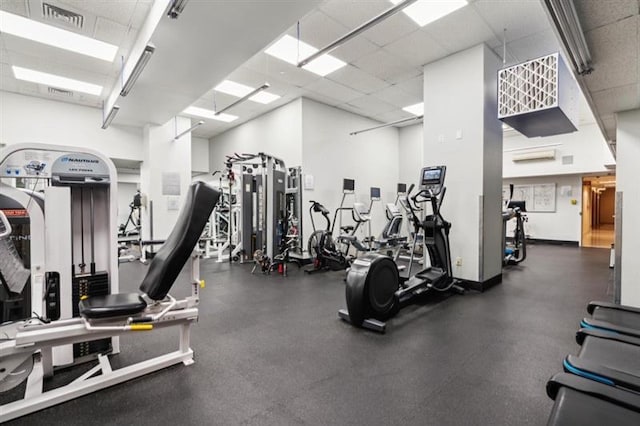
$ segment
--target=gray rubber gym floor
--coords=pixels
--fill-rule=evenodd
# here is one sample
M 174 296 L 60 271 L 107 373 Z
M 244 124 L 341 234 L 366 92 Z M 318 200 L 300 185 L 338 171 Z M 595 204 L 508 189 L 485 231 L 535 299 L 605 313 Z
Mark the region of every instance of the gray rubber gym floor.
M 193 328 L 192 345 L 196 353 L 196 363 L 188 367 L 180 365 L 19 419 L 13 424 L 120 425 L 196 424 L 201 425 L 390 425 L 544 425 L 553 403 L 545 395 L 545 383 L 552 374 L 561 371 L 562 357 L 578 349 L 573 337 L 589 299 L 610 299 L 611 272 L 608 268 L 608 250 L 538 245 L 529 248 L 529 257 L 523 265 L 505 270 L 503 283 L 483 293 L 470 293 L 435 303 L 427 297 L 419 304 L 408 307 L 389 323 L 386 336 L 351 327 L 337 318 L 337 310 L 344 305 L 344 286 L 341 273 L 305 274 L 293 268 L 290 277 L 250 275 L 251 266 L 203 262 L 202 273 L 208 284 L 202 292 L 200 322 Z M 121 354 L 113 358 L 115 365 L 137 361 L 177 346 L 177 333 L 136 333 L 121 340 Z M 146 269 L 138 263 L 122 265 L 120 271 L 122 291 L 135 291 Z M 171 292 L 179 297 L 189 292 L 183 276 Z

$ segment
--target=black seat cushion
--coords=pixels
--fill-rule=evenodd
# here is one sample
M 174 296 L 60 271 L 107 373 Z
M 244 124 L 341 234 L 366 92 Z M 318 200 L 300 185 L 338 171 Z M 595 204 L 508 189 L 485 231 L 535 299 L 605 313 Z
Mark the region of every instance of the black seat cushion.
M 141 291 L 154 300 L 161 300 L 165 298 L 174 282 L 191 255 L 205 227 L 220 196 L 220 192 L 203 182 L 198 181 L 191 184 L 184 204 L 172 231 L 151 262 L 147 273 L 140 287 Z
M 133 315 L 142 312 L 147 306 L 146 302 L 142 299 L 138 293 L 121 293 L 101 296 L 95 296 L 89 297 L 79 302 L 79 314 L 85 317 L 94 319 Z

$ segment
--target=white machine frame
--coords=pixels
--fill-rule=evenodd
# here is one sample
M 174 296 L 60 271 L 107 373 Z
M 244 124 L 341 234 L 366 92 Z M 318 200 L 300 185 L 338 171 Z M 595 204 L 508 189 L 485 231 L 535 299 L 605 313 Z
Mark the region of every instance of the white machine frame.
M 162 302 L 151 304 L 141 313 L 133 317 L 118 317 L 95 320 L 77 318 L 55 321 L 48 324 L 36 319 L 0 327 L 0 335 L 5 335 L 10 338 L 0 342 L 0 372 L 0 380 L 30 357 L 34 357 L 34 367 L 28 377 L 25 393 L 22 399 L 0 406 L 0 423 L 14 419 L 147 374 L 180 363 L 187 365 L 193 364 L 193 351 L 190 346 L 190 336 L 191 326 L 198 318 L 199 288 L 204 285 L 199 276 L 199 264 L 200 252 L 195 250 L 191 257 L 191 279 L 192 295 L 178 301 L 169 295 Z M 111 366 L 108 355 L 99 355 L 97 365 L 68 384 L 48 391 L 43 390 L 44 379 L 53 376 L 52 351 L 54 347 L 69 345 L 77 342 L 94 340 L 123 335 L 131 332 L 156 330 L 169 327 L 180 327 L 179 346 L 177 350 L 115 370 Z M 137 317 L 152 317 L 152 321 L 141 323 L 134 322 Z

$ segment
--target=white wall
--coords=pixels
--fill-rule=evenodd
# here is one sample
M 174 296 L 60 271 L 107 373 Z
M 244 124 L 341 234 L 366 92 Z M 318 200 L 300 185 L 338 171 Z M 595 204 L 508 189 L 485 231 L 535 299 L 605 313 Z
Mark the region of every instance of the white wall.
M 192 160 L 192 171 L 194 174 L 199 173 L 209 173 L 210 169 L 209 164 L 210 157 L 209 148 L 209 140 L 204 138 L 194 137 L 192 136 L 191 140 L 192 146 L 191 152 Z
M 0 142 L 10 144 L 28 142 L 50 143 L 59 145 L 80 146 L 95 149 L 112 158 L 135 160 L 142 161 L 142 128 L 112 125 L 105 130 L 101 129 L 102 119 L 102 113 L 100 109 L 2 91 L 0 95 Z
M 506 132 L 503 145 L 504 152 L 503 177 L 508 178 L 531 176 L 596 173 L 607 171 L 604 164 L 615 164 L 615 161 L 608 148 L 600 130 L 595 123 L 581 125 L 577 132 L 561 135 L 539 138 L 528 138 L 516 132 Z M 512 161 L 513 155 L 534 151 L 556 149 L 556 160 L 548 160 L 520 162 L 516 163 Z M 562 165 L 562 156 L 573 156 L 573 165 Z M 555 145 L 556 143 L 561 145 L 536 148 L 542 145 Z M 534 149 L 522 149 L 532 147 Z
M 370 187 L 381 187 L 382 201 L 374 204 L 372 211 L 372 235 L 379 236 L 386 222 L 385 211 L 385 203 L 394 202 L 399 175 L 398 129 L 390 127 L 350 137 L 349 132 L 381 124 L 375 121 L 304 98 L 302 105 L 302 165 L 304 174 L 313 175 L 315 185 L 313 190 L 305 190 L 303 194 L 305 207 L 310 199 L 319 201 L 332 212 L 338 207 L 342 196 L 343 177 L 355 179 L 356 197 L 359 202 L 369 203 Z M 308 215 L 306 215 L 303 227 L 305 242 L 310 235 L 312 230 Z M 325 226 L 322 217 L 315 217 L 316 223 L 319 227 Z M 352 223 L 349 212 L 344 215 L 344 224 Z M 354 196 L 349 196 L 347 206 L 351 206 L 354 200 Z
M 399 183 L 407 183 L 407 188 L 413 183 L 418 184 L 419 175 L 421 170 L 425 165 L 423 161 L 424 156 L 423 151 L 423 124 L 419 123 L 410 126 L 406 126 L 399 129 Z
M 528 185 L 556 183 L 556 212 L 527 212 L 528 221 L 525 225 L 526 234 L 532 238 L 539 239 L 581 242 L 581 217 L 580 213 L 582 208 L 582 180 L 581 175 L 557 175 L 553 176 L 543 176 L 537 177 L 504 179 L 504 187 L 510 184 L 519 185 Z M 571 186 L 571 195 L 562 195 L 559 190 L 563 186 Z M 511 221 L 507 232 L 511 232 L 516 221 Z M 571 200 L 576 200 L 576 205 L 571 204 Z
M 616 222 L 622 219 L 621 235 L 622 241 L 616 240 L 616 247 L 621 249 L 621 260 L 616 267 L 616 273 L 621 277 L 621 303 L 634 306 L 640 307 L 640 282 L 638 278 L 640 274 L 640 222 L 637 218 L 640 207 L 640 188 L 638 176 L 638 168 L 640 164 L 640 109 L 617 114 L 617 157 L 618 161 L 617 174 L 617 192 L 622 194 L 622 212 L 616 212 Z
M 297 99 L 285 105 L 210 139 L 209 150 L 209 167 L 212 172 L 223 169 L 226 156 L 235 153 L 255 153 L 264 152 L 284 160 L 287 167 L 299 166 L 302 162 L 302 115 L 301 111 L 302 99 Z

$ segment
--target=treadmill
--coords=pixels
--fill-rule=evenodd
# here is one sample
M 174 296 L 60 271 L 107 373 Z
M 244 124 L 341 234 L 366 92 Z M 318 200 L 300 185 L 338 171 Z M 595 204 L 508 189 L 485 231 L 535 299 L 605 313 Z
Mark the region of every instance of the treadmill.
M 588 313 L 591 314 L 591 318 L 584 318 L 581 323 L 582 328 L 596 329 L 623 334 L 634 337 L 640 338 L 640 308 L 637 308 L 605 302 L 590 302 L 587 308 Z

